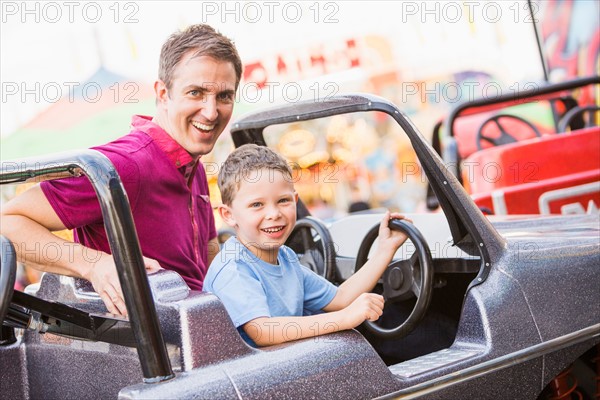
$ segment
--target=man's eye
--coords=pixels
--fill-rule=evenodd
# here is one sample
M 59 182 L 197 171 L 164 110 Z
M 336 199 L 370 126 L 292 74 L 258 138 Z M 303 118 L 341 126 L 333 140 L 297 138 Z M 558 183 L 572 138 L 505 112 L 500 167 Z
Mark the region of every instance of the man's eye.
M 225 102 L 232 102 L 234 98 L 234 97 L 233 93 L 220 93 L 218 96 L 219 100 Z
M 188 92 L 191 96 L 198 96 L 202 93 L 198 90 L 192 90 Z

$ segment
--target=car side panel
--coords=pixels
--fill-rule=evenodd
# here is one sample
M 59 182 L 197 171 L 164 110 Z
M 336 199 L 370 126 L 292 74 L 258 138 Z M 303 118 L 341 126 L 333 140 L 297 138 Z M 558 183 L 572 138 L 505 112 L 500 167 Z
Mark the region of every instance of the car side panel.
M 398 383 L 374 350 L 362 336 L 355 331 L 344 332 L 273 346 L 264 350 L 257 350 L 254 354 L 214 365 L 209 367 L 179 374 L 175 379 L 157 384 L 149 385 L 140 384 L 123 389 L 119 395 L 120 399 L 199 398 L 287 399 L 298 398 L 359 399 L 369 399 L 398 389 Z

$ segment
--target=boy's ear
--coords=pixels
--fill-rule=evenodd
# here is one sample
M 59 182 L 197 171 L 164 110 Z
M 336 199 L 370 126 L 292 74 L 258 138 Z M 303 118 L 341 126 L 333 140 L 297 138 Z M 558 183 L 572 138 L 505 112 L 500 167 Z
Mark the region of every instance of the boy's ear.
M 224 222 L 228 225 L 233 228 L 237 225 L 231 211 L 227 205 L 221 204 L 218 208 L 219 214 Z

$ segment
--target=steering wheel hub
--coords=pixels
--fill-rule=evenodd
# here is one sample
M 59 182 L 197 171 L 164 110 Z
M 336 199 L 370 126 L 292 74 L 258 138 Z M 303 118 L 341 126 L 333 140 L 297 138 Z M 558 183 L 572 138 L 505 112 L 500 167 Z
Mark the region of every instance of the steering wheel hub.
M 398 290 L 401 288 L 404 281 L 404 276 L 401 269 L 398 267 L 394 267 L 392 268 L 387 270 L 389 275 L 386 280 L 384 277 L 384 281 L 385 281 L 389 282 L 390 288 L 394 290 Z

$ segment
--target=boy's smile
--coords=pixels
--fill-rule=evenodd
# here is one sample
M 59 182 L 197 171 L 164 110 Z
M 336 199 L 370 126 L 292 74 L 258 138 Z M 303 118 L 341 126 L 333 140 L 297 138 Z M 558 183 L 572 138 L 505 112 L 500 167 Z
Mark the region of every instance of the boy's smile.
M 267 235 L 272 237 L 274 238 L 278 238 L 285 233 L 284 228 L 285 230 L 285 226 L 277 226 L 275 227 L 268 228 L 264 228 L 261 230 L 267 234 Z
M 243 244 L 255 255 L 268 263 L 277 264 L 277 255 L 279 249 L 285 242 L 295 225 L 296 219 L 296 208 L 297 194 L 290 179 L 279 171 L 264 169 L 260 169 L 243 175 L 238 189 L 230 206 L 224 206 L 220 208 L 221 215 L 226 223 L 235 229 L 238 240 Z

